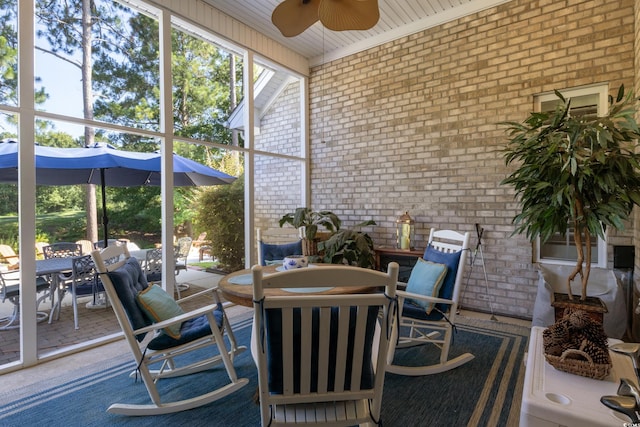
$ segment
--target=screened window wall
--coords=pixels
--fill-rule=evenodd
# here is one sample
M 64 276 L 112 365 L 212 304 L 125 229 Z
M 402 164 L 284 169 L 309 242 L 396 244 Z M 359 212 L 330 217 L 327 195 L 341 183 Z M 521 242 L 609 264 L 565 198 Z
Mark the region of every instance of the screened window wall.
M 9 0 L 1 3 L 0 42 L 3 51 L 0 69 L 0 147 L 18 146 L 17 163 L 8 174 L 0 154 L 0 219 L 3 223 L 0 244 L 13 250 L 19 258 L 12 266 L 9 255 L 0 254 L 0 273 L 12 295 L 23 296 L 0 299 L 0 333 L 4 342 L 0 360 L 0 374 L 119 338 L 119 328 L 110 307 L 92 294 L 77 298 L 78 316 L 74 315 L 71 293 L 59 273 L 39 274 L 43 253 L 35 247 L 58 242 L 96 242 L 106 238 L 123 240 L 139 255 L 152 246 L 172 247 L 179 237 L 199 235 L 224 226 L 243 236 L 241 247 L 233 247 L 233 257 L 216 256 L 215 249 L 208 260 L 221 262 L 232 271 L 255 263 L 254 227 L 278 227 L 278 219 L 287 211 L 305 204 L 307 183 L 306 79 L 216 36 L 213 29 L 204 29 L 179 16 L 143 2 L 93 1 L 90 20 L 82 14 L 82 1 L 56 2 Z M 175 163 L 168 156 L 179 155 L 237 178 L 232 184 L 205 186 L 178 186 L 172 174 L 163 174 L 157 185 L 90 185 L 86 184 L 52 185 L 36 174 L 36 146 L 64 148 L 105 145 L 118 150 L 161 154 L 163 172 L 173 171 Z M 163 284 L 169 292 L 182 279 L 174 274 L 173 257 L 167 256 Z M 254 123 L 253 132 L 247 132 L 245 123 Z M 234 200 L 221 209 L 219 200 Z M 103 232 L 108 222 L 108 236 Z

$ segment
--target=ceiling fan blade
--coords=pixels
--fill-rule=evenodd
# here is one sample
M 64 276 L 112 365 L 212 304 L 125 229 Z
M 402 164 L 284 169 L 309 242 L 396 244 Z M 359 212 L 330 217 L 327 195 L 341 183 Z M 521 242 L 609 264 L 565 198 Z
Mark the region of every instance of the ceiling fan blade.
M 291 37 L 299 35 L 312 25 L 318 20 L 318 10 L 321 0 L 309 0 L 305 2 L 302 0 L 285 0 L 274 9 L 271 19 L 273 23 L 285 37 Z
M 366 30 L 375 26 L 379 19 L 378 0 L 321 0 L 318 12 L 320 20 L 324 26 L 331 30 L 337 31 L 352 30 Z

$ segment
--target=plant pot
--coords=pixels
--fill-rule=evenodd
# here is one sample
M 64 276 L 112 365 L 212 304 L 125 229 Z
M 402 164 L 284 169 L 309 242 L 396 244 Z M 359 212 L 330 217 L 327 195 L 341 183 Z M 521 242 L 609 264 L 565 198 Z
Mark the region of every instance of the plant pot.
M 330 237 L 332 233 L 326 232 L 317 232 L 315 238 L 311 240 L 306 238 L 302 238 L 302 249 L 303 255 L 310 257 L 317 257 L 321 259 L 323 254 L 319 253 L 317 246 L 318 242 L 322 241 L 326 241 Z
M 598 297 L 606 305 L 607 309 L 603 316 L 603 326 L 609 338 L 622 339 L 626 330 L 627 320 L 627 310 L 623 293 L 612 270 L 597 268 L 592 268 L 588 288 L 588 296 Z M 533 311 L 532 326 L 547 327 L 556 321 L 555 310 L 551 303 L 554 298 L 554 293 L 566 293 L 567 287 L 567 278 L 573 269 L 573 266 L 565 265 L 537 264 L 539 276 L 537 293 Z M 579 301 L 581 286 L 579 279 L 572 282 L 572 293 L 575 301 Z
M 604 314 L 608 311 L 606 306 L 600 298 L 593 296 L 587 296 L 586 300 L 582 301 L 579 296 L 574 295 L 572 300 L 570 300 L 568 294 L 553 292 L 550 306 L 554 307 L 555 320 L 556 322 L 560 320 L 565 316 L 576 310 L 583 310 L 588 314 L 591 319 L 600 324 L 603 324 Z

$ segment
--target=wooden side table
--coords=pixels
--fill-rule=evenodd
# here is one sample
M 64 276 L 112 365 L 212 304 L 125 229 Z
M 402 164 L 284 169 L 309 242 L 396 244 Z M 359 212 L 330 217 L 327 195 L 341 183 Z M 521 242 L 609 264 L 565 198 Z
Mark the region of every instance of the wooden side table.
M 407 282 L 411 273 L 411 271 L 418 258 L 423 256 L 425 250 L 421 249 L 414 249 L 406 250 L 395 248 L 388 248 L 380 247 L 375 249 L 375 257 L 376 269 L 380 271 L 386 271 L 387 267 L 390 262 L 397 262 L 400 267 L 398 281 Z

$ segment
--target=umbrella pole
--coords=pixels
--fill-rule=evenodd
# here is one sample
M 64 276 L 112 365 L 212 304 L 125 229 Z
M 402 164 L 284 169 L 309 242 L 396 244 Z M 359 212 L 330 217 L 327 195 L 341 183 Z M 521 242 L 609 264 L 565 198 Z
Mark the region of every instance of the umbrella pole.
M 105 171 L 103 167 L 100 170 L 101 181 L 102 195 L 102 219 L 103 225 L 104 245 L 105 249 L 108 245 L 108 223 L 106 203 L 105 180 Z

